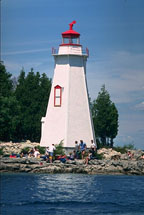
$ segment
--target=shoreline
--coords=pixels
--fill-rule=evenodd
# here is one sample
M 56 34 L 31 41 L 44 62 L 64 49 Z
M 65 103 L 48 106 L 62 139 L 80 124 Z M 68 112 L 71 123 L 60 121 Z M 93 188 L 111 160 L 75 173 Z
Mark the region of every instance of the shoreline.
M 144 175 L 144 159 L 140 159 L 144 152 L 141 150 L 130 150 L 134 157 L 130 158 L 127 153 L 121 154 L 123 153 L 118 152 L 111 148 L 105 149 L 107 148 L 102 148 L 97 151 L 97 155 L 102 155 L 102 159 L 94 159 L 90 160 L 86 166 L 85 160 L 81 160 L 76 159 L 72 161 L 73 160 L 67 160 L 63 164 L 60 160 L 56 160 L 52 163 L 48 163 L 41 158 L 26 157 L 20 158 L 10 158 L 9 155 L 12 154 L 18 154 L 27 147 L 32 148 L 39 145 L 39 143 L 32 143 L 28 141 L 21 143 L 14 143 L 10 142 L 6 143 L 0 143 L 0 147 L 3 151 L 3 155 L 0 155 L 0 173 L 6 172 L 17 173 L 23 172 L 28 173 L 46 173 L 50 174 L 61 173 L 71 173 L 78 174 L 76 173 L 89 174 L 94 174 L 117 175 Z
M 84 160 L 77 160 L 71 161 L 69 160 L 65 162 L 67 163 L 62 163 L 58 160 L 57 160 L 52 163 L 47 163 L 47 162 L 37 158 L 9 158 L 1 157 L 0 173 L 45 173 L 50 174 L 65 173 L 84 174 L 95 175 L 93 174 L 102 175 L 144 175 L 144 160 L 106 160 L 108 159 L 100 160 L 92 160 L 86 165 Z

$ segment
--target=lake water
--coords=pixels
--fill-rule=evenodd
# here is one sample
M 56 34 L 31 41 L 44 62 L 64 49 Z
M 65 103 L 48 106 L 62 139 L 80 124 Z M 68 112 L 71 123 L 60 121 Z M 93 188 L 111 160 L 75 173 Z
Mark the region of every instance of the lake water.
M 74 174 L 1 174 L 1 201 L 0 205 L 1 215 L 18 215 L 16 214 L 25 215 L 90 215 L 96 214 L 101 215 L 144 215 L 144 176 L 126 176 L 104 175 L 96 175 Z

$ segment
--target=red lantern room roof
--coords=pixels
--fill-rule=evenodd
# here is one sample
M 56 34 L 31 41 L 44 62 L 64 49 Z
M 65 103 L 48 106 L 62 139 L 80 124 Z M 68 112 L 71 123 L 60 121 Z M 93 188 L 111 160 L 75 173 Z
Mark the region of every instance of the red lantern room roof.
M 73 30 L 73 25 L 76 24 L 76 21 L 74 21 L 69 24 L 70 27 L 68 31 L 62 33 L 62 37 L 65 38 L 71 38 L 69 37 L 73 38 L 77 38 L 81 35 L 79 33 Z

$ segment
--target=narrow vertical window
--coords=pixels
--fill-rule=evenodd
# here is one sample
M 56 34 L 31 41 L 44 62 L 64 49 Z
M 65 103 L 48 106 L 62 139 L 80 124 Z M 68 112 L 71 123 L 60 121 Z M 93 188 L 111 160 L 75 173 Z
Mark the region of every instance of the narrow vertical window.
M 61 106 L 62 98 L 62 88 L 58 85 L 54 87 L 54 106 L 56 107 L 60 107 Z

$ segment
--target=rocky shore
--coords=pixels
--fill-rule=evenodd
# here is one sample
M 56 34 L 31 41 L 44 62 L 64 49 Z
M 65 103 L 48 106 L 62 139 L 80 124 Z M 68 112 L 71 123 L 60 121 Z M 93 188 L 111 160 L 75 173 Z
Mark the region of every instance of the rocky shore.
M 122 154 L 111 149 L 106 149 L 104 148 L 99 150 L 98 151 L 99 154 L 103 154 L 104 159 L 100 160 L 96 159 L 89 161 L 88 165 L 85 164 L 85 160 L 79 160 L 75 159 L 74 161 L 68 160 L 67 160 L 65 164 L 58 160 L 56 160 L 52 163 L 48 163 L 41 158 L 12 158 L 1 155 L 0 159 L 1 163 L 0 168 L 0 172 L 17 172 L 40 173 L 74 173 L 97 174 L 117 174 L 140 175 L 144 175 L 144 159 L 140 159 L 140 157 L 143 153 L 143 151 L 139 150 L 133 150 L 134 155 L 132 159 L 128 158 L 127 154 Z M 22 148 L 22 143 L 19 147 L 19 144 L 14 144 L 11 143 L 7 144 L 3 145 L 5 146 L 0 145 L 0 147 L 3 147 L 3 151 L 4 151 L 6 155 L 6 152 L 19 153 L 19 152 Z M 38 143 L 24 143 L 23 147 L 32 146 L 38 145 Z
M 31 158 L 6 158 L 2 157 L 1 159 L 0 172 L 19 172 L 40 173 L 76 173 L 97 174 L 127 174 L 144 175 L 144 160 L 137 160 L 139 161 L 133 160 L 105 160 L 107 159 L 101 160 L 91 160 L 88 165 L 85 165 L 84 160 L 76 160 L 72 161 L 68 160 L 64 164 L 57 160 L 52 163 L 46 163 L 48 162 L 41 160 L 43 159 Z

